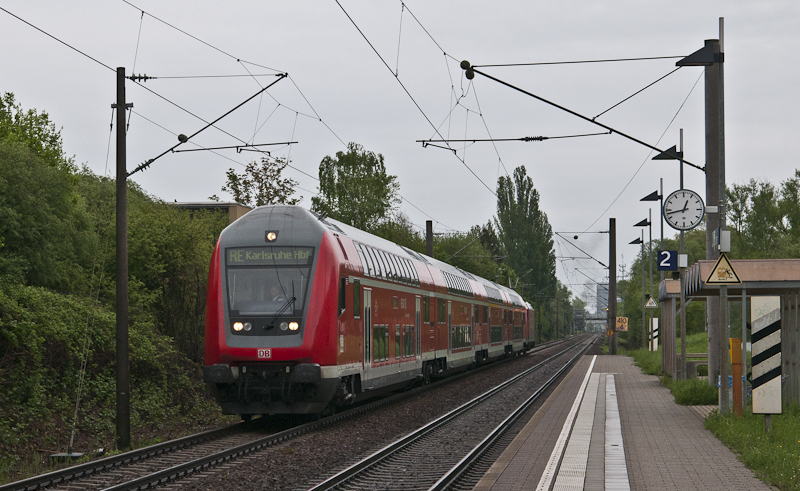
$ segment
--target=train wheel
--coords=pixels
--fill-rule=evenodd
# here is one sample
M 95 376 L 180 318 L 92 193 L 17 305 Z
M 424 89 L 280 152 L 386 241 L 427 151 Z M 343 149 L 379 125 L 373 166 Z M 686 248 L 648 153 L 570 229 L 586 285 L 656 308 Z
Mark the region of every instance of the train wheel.
M 425 363 L 423 366 L 423 385 L 429 385 L 431 382 L 432 367 L 429 363 Z

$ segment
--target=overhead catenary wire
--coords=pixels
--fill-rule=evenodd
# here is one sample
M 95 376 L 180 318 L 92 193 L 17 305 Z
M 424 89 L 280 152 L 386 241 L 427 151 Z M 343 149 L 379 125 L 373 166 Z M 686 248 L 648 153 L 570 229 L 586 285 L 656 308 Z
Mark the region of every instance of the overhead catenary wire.
M 203 40 L 165 21 L 141 9 L 130 2 L 123 0 L 124 2 L 145 14 L 184 34 L 221 53 L 235 60 L 239 63 L 243 65 L 247 64 L 278 72 L 280 71 L 270 67 L 244 60 L 210 44 Z M 316 119 L 326 127 L 343 146 L 347 145 L 319 115 L 316 110 L 299 87 L 294 79 L 286 73 L 282 73 L 289 79 L 303 99 L 308 105 L 310 109 L 314 112 L 314 116 L 307 115 L 299 111 L 295 111 L 296 115 L 301 115 Z M 435 219 L 398 193 L 399 197 L 429 218 L 446 227 L 452 230 L 456 230 Z M 318 181 L 319 179 L 291 165 L 287 164 L 287 166 L 301 173 Z M 205 120 L 184 109 L 188 113 L 205 122 Z M 250 74 L 248 69 L 248 75 L 240 75 L 253 77 L 256 75 Z M 279 107 L 283 105 L 277 101 L 276 101 Z M 238 139 L 232 135 L 228 136 Z M 413 17 L 413 13 L 409 12 Z M 297 120 L 295 118 L 295 126 Z M 257 75 L 260 76 L 267 76 L 265 75 Z
M 49 37 L 73 50 L 77 52 L 83 56 L 108 69 L 113 72 L 117 72 L 115 69 L 80 50 L 60 39 L 38 27 L 25 20 L 2 7 L 0 7 L 0 11 L 1 10 L 12 16 Z
M 477 138 L 469 139 L 458 139 L 436 140 L 432 139 L 428 140 L 416 140 L 416 142 L 422 142 L 424 147 L 426 143 L 441 142 L 439 143 L 454 142 L 491 142 L 514 141 L 530 142 L 535 141 L 543 141 L 551 139 L 559 139 L 585 137 L 591 136 L 606 135 L 612 134 L 611 130 L 604 132 L 583 134 L 568 135 L 554 136 L 531 136 L 515 138 L 495 138 L 481 139 Z
M 386 62 L 382 56 L 351 17 L 338 0 L 335 0 L 339 7 L 375 53 L 387 69 L 392 72 L 391 68 Z M 399 77 L 395 76 L 395 80 L 399 83 L 401 87 L 406 93 L 431 127 L 435 129 L 437 134 L 441 135 L 436 127 L 404 84 L 400 81 Z M 496 193 L 479 177 L 463 159 L 455 155 L 456 157 L 469 171 L 491 194 L 497 197 Z
M 650 151 L 640 165 L 633 174 L 622 189 L 614 199 L 608 206 L 592 223 L 587 226 L 587 230 L 591 228 L 601 219 L 623 194 L 643 167 L 650 159 L 653 151 Z M 703 76 L 703 74 L 701 73 L 685 98 L 659 138 L 656 143 L 658 145 L 664 137 L 669 129 L 672 125 L 693 92 L 698 83 Z
M 183 144 L 201 132 L 212 126 L 219 121 L 237 109 L 277 83 L 285 77 L 285 74 L 279 74 L 278 79 L 252 96 L 247 99 L 225 113 L 199 130 L 190 135 L 169 149 L 163 152 L 154 158 L 150 159 L 136 167 L 133 171 L 128 172 L 127 175 L 130 176 L 135 173 L 148 167 L 156 160 L 167 153 L 171 152 L 176 147 Z M 245 144 L 246 142 L 238 138 L 223 130 L 220 130 Z
M 142 12 L 142 19 L 145 14 L 202 43 L 228 56 L 237 60 L 237 62 L 244 64 L 245 63 L 271 70 L 273 70 L 280 73 L 271 76 L 286 77 L 293 82 L 292 83 L 309 106 L 315 115 L 313 118 L 319 121 L 345 146 L 344 142 L 318 114 L 314 108 L 300 89 L 296 82 L 287 74 L 263 65 L 258 64 L 239 59 L 220 49 L 154 16 L 137 7 L 128 1 L 124 0 L 124 2 Z M 1 10 L 67 47 L 77 52 L 83 56 L 106 68 L 115 73 L 116 70 L 95 58 L 56 37 L 16 15 L 1 6 Z M 193 113 L 187 109 L 172 101 L 160 94 L 152 90 L 135 80 L 131 79 L 135 84 L 188 114 L 204 122 L 209 124 L 200 131 L 214 125 L 209 123 L 199 116 Z M 398 195 L 401 199 L 409 204 L 437 223 L 451 230 L 456 230 L 435 219 L 398 193 Z M 318 181 L 318 178 L 307 173 L 287 163 L 287 166 L 309 177 Z M 156 123 L 150 119 L 142 116 L 140 113 L 136 114 L 153 124 L 171 133 L 175 133 Z M 245 143 L 245 141 L 219 128 L 215 128 L 240 142 Z M 239 162 L 222 155 L 217 152 L 211 152 L 217 155 L 227 159 L 239 165 L 244 165 Z M 146 162 L 133 171 L 127 174 L 129 175 L 150 165 Z M 137 49 L 135 57 L 138 57 L 138 40 L 137 43 Z M 113 129 L 113 112 L 112 114 L 112 131 Z M 301 113 L 296 110 L 296 116 Z M 305 114 L 301 114 L 308 117 L 313 117 Z M 141 31 L 141 19 L 140 21 L 140 33 Z M 107 162 L 105 172 L 107 174 Z M 200 132 L 199 131 L 192 135 L 193 136 Z M 199 78 L 198 75 L 192 78 Z M 246 76 L 254 77 L 250 74 Z M 135 112 L 131 108 L 131 113 Z M 134 65 L 137 62 L 135 58 Z M 266 75 L 257 75 L 260 76 L 268 76 Z M 152 163 L 153 159 L 148 162 Z M 109 145 L 110 143 L 110 135 L 109 137 Z M 169 77 L 161 77 L 164 78 L 171 78 Z M 196 145 L 193 141 L 191 143 Z

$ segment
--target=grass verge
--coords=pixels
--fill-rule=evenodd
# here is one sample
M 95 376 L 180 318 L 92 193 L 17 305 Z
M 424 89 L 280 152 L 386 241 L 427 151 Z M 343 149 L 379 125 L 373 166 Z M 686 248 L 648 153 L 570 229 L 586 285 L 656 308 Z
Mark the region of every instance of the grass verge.
M 765 433 L 765 415 L 746 413 L 741 419 L 732 414 L 724 415 L 715 410 L 707 419 L 705 425 L 717 438 L 739 454 L 740 460 L 763 480 L 783 491 L 800 491 L 800 406 L 794 405 L 779 415 L 772 415 L 772 432 Z

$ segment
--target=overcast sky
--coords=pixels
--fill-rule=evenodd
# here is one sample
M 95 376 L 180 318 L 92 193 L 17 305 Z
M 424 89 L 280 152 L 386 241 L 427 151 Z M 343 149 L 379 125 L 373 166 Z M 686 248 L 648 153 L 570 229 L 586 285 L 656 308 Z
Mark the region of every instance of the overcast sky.
M 0 0 L 1 7 L 96 60 L 87 57 L 0 10 L 0 92 L 13 92 L 23 107 L 46 111 L 62 132 L 66 152 L 98 174 L 114 174 L 114 141 L 109 130 L 115 93 L 115 68 L 161 78 L 127 86 L 127 100 L 134 104 L 127 141 L 129 170 L 177 144 L 176 134 L 192 134 L 219 116 L 276 80 L 275 73 L 290 75 L 218 123 L 219 129 L 205 130 L 181 148 L 192 148 L 297 141 L 295 145 L 261 147 L 292 161 L 285 175 L 298 181 L 304 207 L 316 191 L 319 161 L 354 142 L 384 156 L 388 172 L 399 177 L 402 210 L 418 227 L 433 218 L 436 232 L 464 231 L 490 220 L 496 211 L 495 189 L 498 177 L 525 165 L 553 228 L 600 261 L 608 262 L 608 235 L 589 232 L 607 231 L 610 216 L 617 219 L 617 262 L 629 269 L 640 247 L 627 244 L 641 234 L 633 225 L 653 211 L 653 238 L 660 236 L 658 205 L 638 201 L 664 183 L 665 195 L 679 187 L 677 162 L 653 162 L 651 150 L 615 134 L 525 142 L 452 142 L 455 152 L 418 143 L 427 139 L 512 139 L 530 136 L 569 136 L 603 132 L 601 128 L 479 75 L 466 81 L 459 60 L 485 65 L 686 56 L 719 36 L 719 18 L 724 16 L 726 160 L 728 185 L 762 178 L 778 185 L 798 168 L 792 143 L 800 125 L 798 97 L 800 37 L 800 3 L 795 0 L 657 1 L 406 1 L 183 1 L 48 1 Z M 495 77 L 660 148 L 676 145 L 683 127 L 685 159 L 704 166 L 703 68 L 684 67 L 609 112 L 604 111 L 674 70 L 677 59 L 481 68 Z M 230 199 L 221 189 L 229 167 L 242 173 L 244 164 L 259 157 L 257 153 L 222 150 L 168 154 L 131 178 L 149 193 L 166 201 L 202 201 L 213 195 Z M 568 259 L 584 255 L 556 236 L 558 278 L 579 295 L 583 284 L 607 275 L 595 261 Z M 687 166 L 684 186 L 704 194 L 704 173 Z

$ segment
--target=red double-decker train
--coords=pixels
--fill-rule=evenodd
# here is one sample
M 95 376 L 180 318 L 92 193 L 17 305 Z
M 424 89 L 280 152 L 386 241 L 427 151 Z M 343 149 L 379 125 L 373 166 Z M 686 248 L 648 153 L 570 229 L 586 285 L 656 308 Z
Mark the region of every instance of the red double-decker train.
M 504 356 L 521 353 L 534 346 L 534 312 L 516 291 L 334 220 L 316 215 L 298 206 L 262 206 L 250 212 L 222 231 L 211 261 L 206 306 L 204 380 L 210 385 L 225 414 L 240 414 L 245 420 L 255 414 L 295 414 L 320 413 L 389 391 L 465 369 Z

